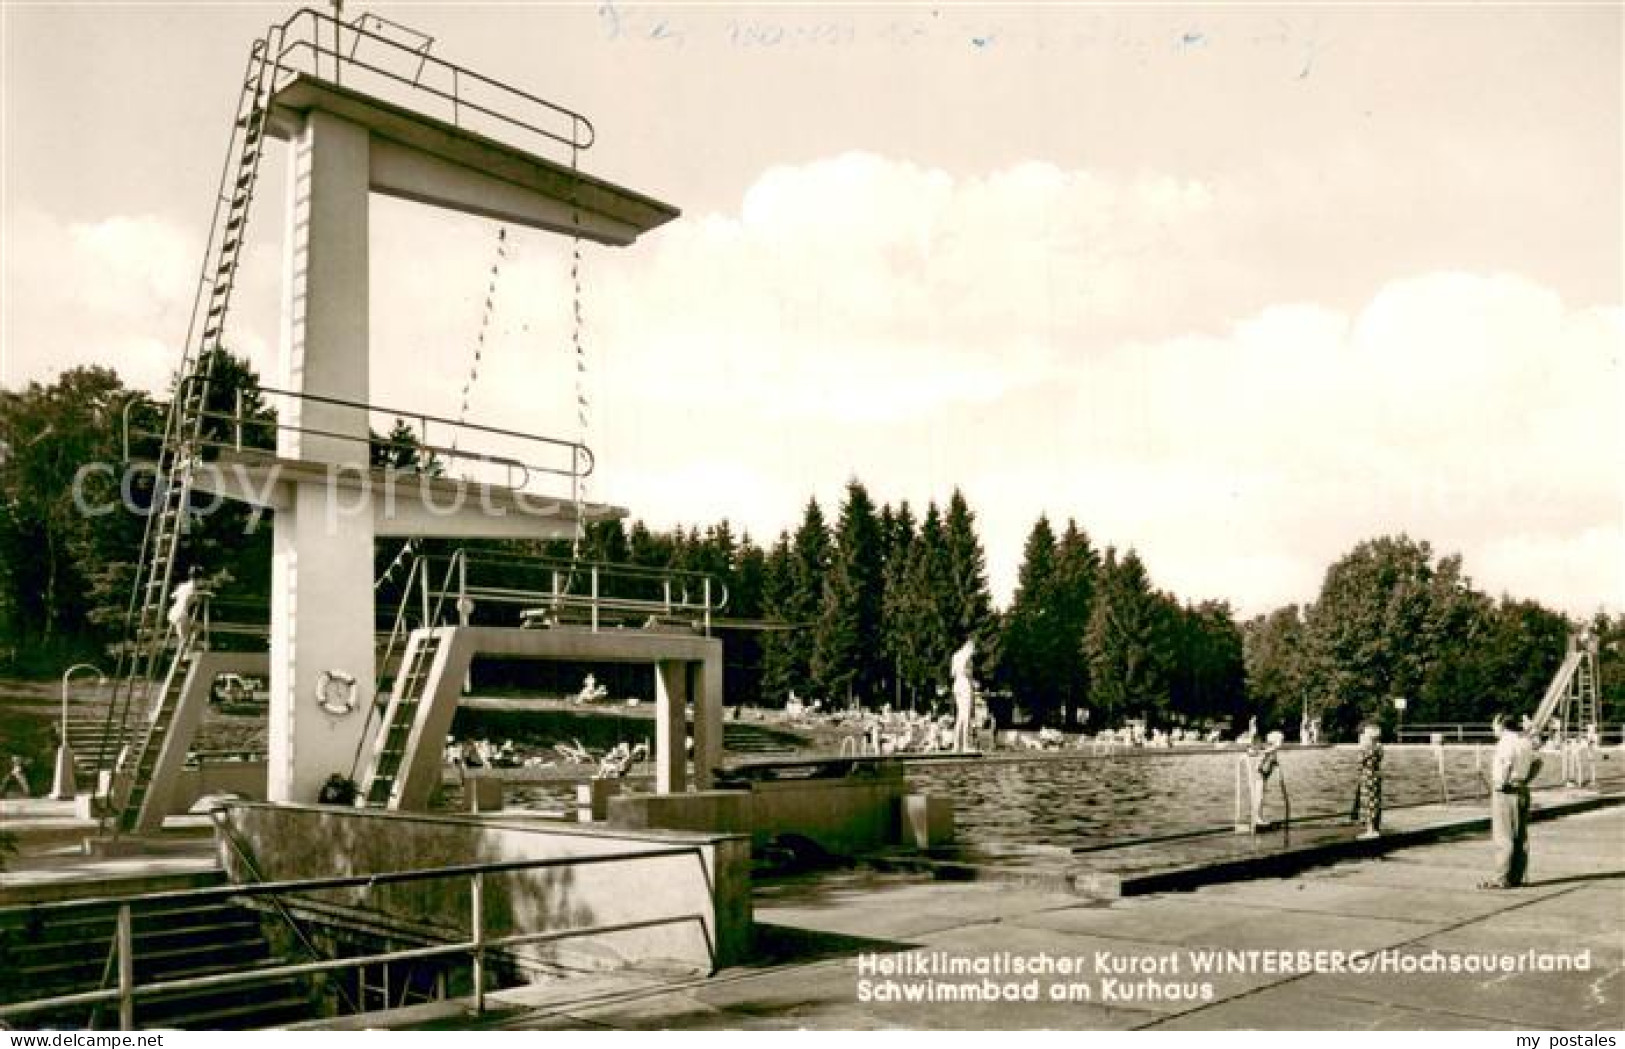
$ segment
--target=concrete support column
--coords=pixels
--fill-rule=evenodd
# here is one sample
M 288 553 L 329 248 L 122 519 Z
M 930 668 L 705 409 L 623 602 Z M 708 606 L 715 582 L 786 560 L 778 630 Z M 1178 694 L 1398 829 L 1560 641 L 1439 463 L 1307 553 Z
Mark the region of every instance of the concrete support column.
M 686 788 L 687 749 L 686 744 L 686 709 L 689 696 L 688 661 L 661 660 L 656 663 L 656 759 L 655 792 L 661 794 L 682 793 Z
M 719 658 L 690 663 L 691 675 L 696 681 L 692 693 L 694 697 L 694 776 L 697 789 L 708 790 L 713 788 L 713 774 L 721 759 L 723 736 L 723 693 L 722 664 Z
M 273 801 L 312 802 L 330 773 L 350 774 L 375 682 L 372 570 L 374 531 L 372 506 L 365 492 L 345 494 L 328 483 L 296 483 L 290 504 L 274 520 L 268 798 Z M 320 110 L 312 110 L 293 139 L 286 232 L 285 289 L 278 388 L 363 403 L 368 400 L 368 258 L 369 132 Z M 276 404 L 282 424 L 325 431 L 342 436 L 316 436 L 284 430 L 279 434 L 278 454 L 355 474 L 366 471 L 368 427 L 365 411 L 318 403 L 281 400 Z M 335 713 L 333 699 L 344 699 L 347 679 L 355 681 L 353 712 Z M 328 709 L 322 706 L 319 683 L 329 682 Z

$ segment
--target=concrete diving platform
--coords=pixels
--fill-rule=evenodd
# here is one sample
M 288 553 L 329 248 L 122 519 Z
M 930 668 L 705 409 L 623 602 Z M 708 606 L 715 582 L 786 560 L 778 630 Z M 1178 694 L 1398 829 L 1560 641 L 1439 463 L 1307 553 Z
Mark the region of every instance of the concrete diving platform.
M 223 453 L 197 469 L 193 486 L 199 491 L 283 513 L 295 507 L 301 486 L 327 490 L 327 503 L 335 519 L 364 514 L 377 537 L 511 538 L 568 537 L 575 533 L 577 520 L 589 523 L 626 518 L 627 509 L 602 503 L 576 504 L 569 496 L 547 495 L 505 485 L 401 470 L 341 466 L 250 451 Z
M 369 188 L 372 192 L 616 246 L 630 245 L 640 235 L 678 217 L 678 208 L 457 125 L 306 74 L 299 74 L 279 89 L 272 99 L 268 134 L 290 140 L 300 133 L 310 112 L 329 114 L 369 133 Z

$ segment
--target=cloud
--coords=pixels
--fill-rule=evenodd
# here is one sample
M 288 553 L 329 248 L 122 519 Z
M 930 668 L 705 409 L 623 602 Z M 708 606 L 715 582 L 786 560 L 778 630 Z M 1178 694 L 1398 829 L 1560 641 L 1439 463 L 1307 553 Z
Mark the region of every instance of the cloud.
M 47 379 L 71 367 L 93 364 L 114 367 L 129 385 L 150 390 L 165 390 L 180 359 L 201 257 L 201 238 L 182 226 L 157 215 L 110 215 L 90 221 L 70 222 L 37 210 L 21 210 L 9 224 L 5 282 L 5 382 Z M 273 282 L 280 277 L 262 249 L 249 249 L 240 274 L 236 322 L 229 333 L 233 346 L 263 365 L 267 361 L 276 301 Z
M 701 394 L 719 375 L 761 417 L 838 424 L 921 417 L 955 404 L 984 404 L 1045 379 L 1064 340 L 1099 322 L 1138 310 L 1156 251 L 1177 224 L 1203 212 L 1212 201 L 1201 185 L 1162 177 L 1118 178 L 1030 163 L 965 179 L 869 154 L 852 153 L 795 167 L 772 167 L 746 191 L 737 215 L 703 215 L 655 235 L 638 263 L 612 269 L 611 298 L 628 304 L 605 321 L 605 338 L 647 348 L 635 365 L 617 374 L 626 395 L 649 401 Z
M 38 211 L 22 211 L 10 224 L 11 243 L 6 254 L 6 381 L 46 377 L 65 368 L 92 363 L 114 366 L 129 381 L 150 386 L 161 382 L 179 359 L 173 350 L 184 333 L 190 291 L 186 238 L 178 229 L 153 216 L 111 216 L 94 222 L 66 223 Z
M 1481 587 L 1536 598 L 1571 612 L 1624 607 L 1621 392 L 1625 310 L 1571 303 L 1526 275 L 1445 270 L 1390 276 L 1347 305 L 1309 298 L 1212 309 L 1213 267 L 1257 268 L 1248 241 L 1224 234 L 1262 204 L 1230 185 L 1022 163 L 972 176 L 855 152 L 762 172 L 732 210 L 689 215 L 628 250 L 583 248 L 581 331 L 575 331 L 570 241 L 511 230 L 488 321 L 482 321 L 496 247 L 494 224 L 388 200 L 373 202 L 373 399 L 414 411 L 456 416 L 471 370 L 469 417 L 496 426 L 574 439 L 578 391 L 588 400 L 588 435 L 601 465 L 589 492 L 659 526 L 728 518 L 764 541 L 795 522 L 809 492 L 833 509 L 846 479 L 859 476 L 881 502 L 944 500 L 960 484 L 978 513 L 996 595 L 1009 596 L 1024 536 L 1040 511 L 1058 523 L 1073 516 L 1101 542 L 1141 549 L 1157 582 L 1187 598 L 1227 597 L 1244 613 L 1314 598 L 1326 565 L 1361 539 L 1399 530 L 1462 554 Z M 190 293 L 187 238 L 161 220 L 129 218 L 73 226 L 24 215 L 7 282 L 12 374 L 102 359 L 148 383 L 170 365 Z M 274 310 L 274 249 L 260 247 L 236 342 L 263 356 Z
M 969 178 L 865 153 L 764 170 L 732 212 L 689 215 L 626 251 L 587 248 L 582 272 L 590 436 L 602 467 L 592 493 L 659 525 L 727 518 L 765 539 L 794 524 L 809 492 L 833 509 L 847 477 L 860 477 L 881 501 L 944 499 L 961 484 L 979 513 L 996 594 L 1009 595 L 1024 535 L 1039 512 L 1076 519 L 1102 542 L 1142 549 L 1159 583 L 1189 598 L 1227 597 L 1247 613 L 1314 598 L 1326 565 L 1363 538 L 1401 530 L 1463 554 L 1480 583 L 1576 610 L 1625 605 L 1603 541 L 1575 536 L 1620 535 L 1619 308 L 1575 308 L 1538 283 L 1510 273 L 1433 272 L 1388 279 L 1350 309 L 1316 301 L 1267 303 L 1222 322 L 1192 306 L 1226 223 L 1259 203 L 1191 180 L 1070 171 L 1031 162 Z M 471 354 L 494 243 L 494 228 L 408 208 L 375 209 L 376 296 L 400 306 L 374 317 L 375 347 L 415 363 L 379 380 L 433 411 L 455 404 Z M 474 395 L 474 412 L 499 425 L 575 436 L 569 242 L 515 230 Z M 1553 569 L 1573 539 L 1573 561 L 1593 560 L 1596 571 Z M 412 245 L 435 244 L 432 265 Z M 1246 242 L 1225 248 L 1245 260 Z

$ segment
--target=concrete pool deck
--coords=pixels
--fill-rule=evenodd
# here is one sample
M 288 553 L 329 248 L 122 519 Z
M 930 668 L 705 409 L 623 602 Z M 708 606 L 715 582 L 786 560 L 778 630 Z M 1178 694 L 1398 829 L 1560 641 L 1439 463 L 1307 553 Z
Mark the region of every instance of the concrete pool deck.
M 1475 890 L 1491 863 L 1483 808 L 1476 802 L 1397 809 L 1387 816 L 1388 835 L 1376 843 L 1353 842 L 1354 829 L 1340 824 L 1262 835 L 1209 834 L 1088 853 L 986 850 L 989 870 L 973 872 L 865 867 L 761 884 L 753 891 L 758 948 L 752 961 L 700 980 L 658 972 L 619 972 L 493 992 L 488 1014 L 476 1018 L 458 1001 L 392 1017 L 369 1016 L 367 1025 L 457 1028 L 1053 1028 L 1585 1029 L 1625 1027 L 1625 807 L 1620 793 L 1541 791 L 1532 837 L 1532 886 L 1502 893 Z M 12 903 L 83 891 L 84 883 L 203 876 L 215 870 L 211 841 L 188 819 L 143 855 L 97 859 L 52 849 L 22 858 L 0 881 Z M 1465 974 L 1410 972 L 1193 972 L 1194 955 L 1214 950 L 1392 952 L 1397 965 L 1429 957 L 1589 953 L 1586 971 Z M 869 980 L 871 996 L 958 978 L 859 972 L 859 959 L 984 959 L 1003 956 L 1088 959 L 1081 976 L 1042 976 L 1034 1002 L 860 1000 L 859 980 Z M 49 839 L 78 828 L 62 802 L 4 802 L 7 828 Z M 1077 865 L 1116 871 L 1126 889 L 1118 899 L 1080 896 Z M 1128 967 L 1179 966 L 1154 976 L 1097 972 L 1097 958 Z M 1084 984 L 1088 1000 L 1048 1001 L 1057 984 Z M 1138 986 L 1148 980 L 1174 990 L 1149 1000 Z M 1210 998 L 1184 999 L 1187 985 Z
M 1498 893 L 1474 889 L 1491 864 L 1488 836 L 1417 843 L 1386 855 L 1343 861 L 1287 878 L 1267 878 L 1105 901 L 1016 884 L 950 883 L 912 874 L 861 870 L 757 887 L 755 907 L 762 952 L 753 965 L 731 968 L 710 979 L 675 983 L 656 974 L 614 974 L 496 992 L 484 1018 L 458 1012 L 420 1026 L 525 1029 L 1045 1028 L 1050 1029 L 1617 1029 L 1625 1026 L 1625 808 L 1612 805 L 1538 823 L 1532 828 L 1532 885 Z M 886 985 L 925 985 L 933 977 L 885 975 L 863 958 L 898 967 L 1008 956 L 1080 959 L 1085 975 L 1038 977 L 1038 1002 L 859 1000 L 864 980 L 872 999 Z M 1242 971 L 1202 976 L 1192 962 L 1215 951 L 1369 952 L 1391 971 Z M 1526 971 L 1479 973 L 1409 971 L 1411 967 L 1465 965 L 1485 956 L 1508 960 Z M 1145 983 L 1196 987 L 1198 1000 L 1143 997 Z M 1096 972 L 1098 966 L 1178 968 L 1153 977 Z M 1053 987 L 1088 986 L 1090 1000 L 1050 1001 Z M 1586 969 L 1539 971 L 1541 965 L 1576 964 L 1583 955 Z

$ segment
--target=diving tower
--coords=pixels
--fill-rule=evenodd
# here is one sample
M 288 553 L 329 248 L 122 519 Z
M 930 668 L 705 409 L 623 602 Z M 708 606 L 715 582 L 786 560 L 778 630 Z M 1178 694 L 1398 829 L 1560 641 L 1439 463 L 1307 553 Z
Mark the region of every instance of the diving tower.
M 376 680 L 372 566 L 383 492 L 370 485 L 353 485 L 351 506 L 366 501 L 362 511 L 338 517 L 339 492 L 329 477 L 372 478 L 365 412 L 352 407 L 370 402 L 369 199 L 374 192 L 610 245 L 626 245 L 677 215 L 676 209 L 470 127 L 458 97 L 450 120 L 361 91 L 354 83 L 367 75 L 335 44 L 330 77 L 322 77 L 321 32 L 316 31 L 310 67 L 278 81 L 268 99 L 267 135 L 287 143 L 290 160 L 284 221 L 285 269 L 278 385 L 291 393 L 275 451 L 281 494 L 274 521 L 268 798 L 273 801 L 313 801 L 329 774 L 349 771 L 366 721 L 361 712 L 374 698 L 347 691 Z M 513 536 L 518 529 L 538 538 L 572 536 L 578 528 L 567 499 L 513 502 L 496 515 L 489 500 L 460 503 L 447 513 L 397 494 L 394 507 L 417 506 L 404 531 L 420 536 Z M 591 143 L 590 123 L 550 105 L 539 113 L 511 114 L 483 104 L 475 113 L 517 132 L 563 116 L 563 132 L 546 140 L 567 147 L 571 160 Z M 598 516 L 625 512 L 594 507 Z
M 180 554 L 188 492 L 200 491 L 273 509 L 268 801 L 312 802 L 329 775 L 355 773 L 356 754 L 371 753 L 369 779 L 380 782 L 379 761 L 417 770 L 420 753 L 389 753 L 404 721 L 368 740 L 379 676 L 372 569 L 377 537 L 572 538 L 588 522 L 626 516 L 623 508 L 581 501 L 581 483 L 593 467 L 590 450 L 578 442 L 496 429 L 371 403 L 369 204 L 374 193 L 609 246 L 626 246 L 679 215 L 673 206 L 582 171 L 578 163 L 596 135 L 586 117 L 431 55 L 428 38 L 403 39 L 394 24 L 365 15 L 349 23 L 307 8 L 272 29 L 250 52 L 179 387 L 161 436 L 160 499 L 149 522 L 130 620 L 136 655 L 122 675 L 123 710 L 147 709 L 147 723 L 118 793 L 127 799 L 165 794 L 147 770 L 172 769 L 185 740 L 172 737 L 171 693 L 181 694 L 183 653 L 173 652 L 161 613 Z M 397 715 L 408 691 L 429 687 L 421 725 L 450 723 L 445 698 L 463 678 L 446 674 L 486 650 L 546 657 L 648 661 L 658 669 L 661 791 L 684 787 L 684 702 L 695 696 L 697 779 L 706 785 L 720 739 L 721 663 L 719 640 L 654 632 L 634 640 L 609 640 L 593 631 L 468 628 L 464 609 L 463 626 L 443 635 L 427 625 L 414 632 L 388 708 Z M 274 384 L 259 390 L 277 409 L 271 422 L 220 409 L 208 369 L 219 342 L 266 142 L 284 142 L 288 158 L 280 345 Z M 420 423 L 421 447 L 444 458 L 446 474 L 378 468 L 371 419 L 388 413 Z M 390 774 L 391 807 L 427 800 L 416 776 Z M 120 824 L 134 830 L 138 814 L 125 810 Z M 431 736 L 413 732 L 412 747 Z

